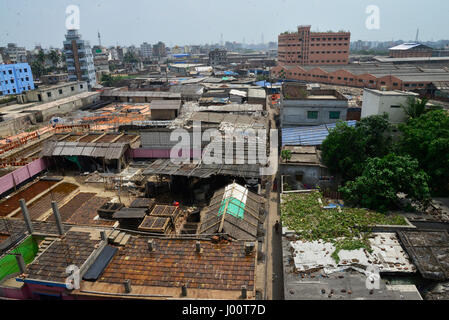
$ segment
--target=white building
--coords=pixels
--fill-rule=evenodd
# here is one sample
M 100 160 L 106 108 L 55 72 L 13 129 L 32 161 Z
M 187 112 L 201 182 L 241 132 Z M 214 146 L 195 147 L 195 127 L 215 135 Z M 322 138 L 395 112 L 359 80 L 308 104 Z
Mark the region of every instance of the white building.
M 148 42 L 144 42 L 140 47 L 141 55 L 143 58 L 150 58 L 152 55 L 152 45 L 147 43 Z
M 373 115 L 380 115 L 386 112 L 389 116 L 389 121 L 392 123 L 397 123 L 406 122 L 407 117 L 402 106 L 406 104 L 408 97 L 418 97 L 418 94 L 411 92 L 406 92 L 397 90 L 393 91 L 383 91 L 364 88 L 363 101 L 361 115 L 361 119 Z
M 27 53 L 25 48 L 23 47 L 18 47 L 16 44 L 12 43 L 8 43 L 7 47 L 7 51 L 10 61 L 12 64 L 21 63 L 26 63 L 27 61 Z

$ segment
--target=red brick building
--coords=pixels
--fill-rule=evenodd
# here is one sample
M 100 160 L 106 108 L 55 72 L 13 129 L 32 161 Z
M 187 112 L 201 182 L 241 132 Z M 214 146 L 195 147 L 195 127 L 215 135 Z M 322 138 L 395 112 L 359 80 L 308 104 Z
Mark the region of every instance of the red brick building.
M 413 65 L 405 64 L 393 65 L 386 63 L 371 62 L 362 64 L 350 64 L 343 66 L 321 65 L 323 66 L 301 66 L 281 65 L 271 68 L 270 75 L 272 79 L 283 80 L 301 81 L 312 83 L 320 83 L 364 88 L 379 89 L 385 88 L 388 90 L 416 90 L 429 89 L 432 82 L 439 81 L 449 81 L 449 72 L 446 71 L 445 64 L 431 65 L 419 64 L 421 65 Z
M 430 47 L 417 43 L 403 43 L 403 44 L 393 47 L 389 49 L 390 57 L 397 58 L 405 58 L 426 57 L 432 57 L 433 53 L 433 49 Z
M 279 65 L 341 65 L 348 64 L 350 47 L 350 32 L 310 32 L 311 26 L 298 26 L 298 32 L 284 33 L 278 36 L 278 59 Z

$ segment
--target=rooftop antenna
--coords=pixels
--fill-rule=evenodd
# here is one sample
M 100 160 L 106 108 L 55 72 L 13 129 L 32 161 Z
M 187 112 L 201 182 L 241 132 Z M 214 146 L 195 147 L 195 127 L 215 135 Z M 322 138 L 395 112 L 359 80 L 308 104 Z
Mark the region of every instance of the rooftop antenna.
M 220 40 L 220 44 L 222 48 L 223 46 L 223 34 L 221 33 Z
M 98 30 L 98 35 L 99 45 L 101 48 L 101 36 L 99 31 Z
M 419 37 L 419 29 L 418 27 L 416 35 L 415 42 L 418 43 L 419 39 L 418 41 Z
M 261 37 L 261 44 L 264 44 L 264 35 L 262 32 Z

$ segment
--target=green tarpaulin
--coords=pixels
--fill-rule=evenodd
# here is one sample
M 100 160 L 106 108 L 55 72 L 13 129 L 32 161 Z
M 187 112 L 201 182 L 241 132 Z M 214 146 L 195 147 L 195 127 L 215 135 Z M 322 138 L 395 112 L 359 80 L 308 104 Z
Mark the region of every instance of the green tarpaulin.
M 18 254 L 18 253 L 22 254 L 26 264 L 31 263 L 34 259 L 38 251 L 38 246 L 35 240 L 30 236 L 17 247 L 13 250 L 7 255 L 3 257 L 0 261 L 0 282 L 6 276 L 15 273 L 19 272 L 19 269 L 16 258 L 14 254 Z
M 235 217 L 242 219 L 244 218 L 244 212 L 245 204 L 242 202 L 233 197 L 230 197 L 226 199 L 223 199 L 217 216 L 221 216 L 224 212 L 226 208 L 226 214 L 229 214 Z

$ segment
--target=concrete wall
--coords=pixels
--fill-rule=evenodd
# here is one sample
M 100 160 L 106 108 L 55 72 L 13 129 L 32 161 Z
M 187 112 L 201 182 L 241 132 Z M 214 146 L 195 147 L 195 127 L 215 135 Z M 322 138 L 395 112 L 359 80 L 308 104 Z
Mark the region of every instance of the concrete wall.
M 36 121 L 35 116 L 32 114 L 25 114 L 21 117 L 15 118 L 0 122 L 0 137 L 6 137 L 14 135 L 28 125 L 30 122 L 34 124 Z
M 363 97 L 363 101 L 361 115 L 361 119 L 373 115 L 379 115 L 385 113 L 389 114 L 389 119 L 391 123 L 401 123 L 406 121 L 406 114 L 400 104 L 406 104 L 408 96 L 415 96 L 412 94 L 408 95 L 408 94 L 399 93 L 396 95 L 384 95 L 377 93 L 375 93 L 369 90 L 364 90 Z
M 70 82 L 66 84 L 61 86 L 52 86 L 47 88 L 43 87 L 36 90 L 26 92 L 24 95 L 24 99 L 23 103 L 30 102 L 48 102 L 53 101 L 75 95 L 84 92 L 88 91 L 87 82 Z M 38 99 L 40 94 L 40 100 Z M 50 94 L 50 96 L 47 95 Z
M 167 110 L 158 109 L 154 110 L 151 110 L 151 120 L 172 120 L 176 118 L 176 111 L 178 110 Z
M 62 115 L 73 111 L 85 106 L 100 101 L 100 93 L 92 95 L 87 97 L 68 102 L 59 104 L 55 104 L 53 107 L 42 110 L 40 112 L 42 116 L 42 121 L 45 122 L 51 119 L 55 115 Z
M 331 100 L 283 100 L 281 110 L 281 126 L 284 127 L 306 125 L 317 125 L 329 123 L 334 123 L 340 121 L 340 120 L 345 121 L 347 116 L 347 108 L 348 104 L 347 101 Z M 308 111 L 318 111 L 318 119 L 308 119 Z M 341 113 L 339 119 L 330 119 L 330 114 L 333 110 Z
M 318 166 L 307 166 L 295 165 L 281 164 L 281 175 L 293 176 L 293 178 L 296 176 L 302 175 L 302 183 L 309 185 L 314 187 L 319 184 L 320 177 L 324 175 L 323 169 Z M 294 187 L 296 186 L 291 186 Z

